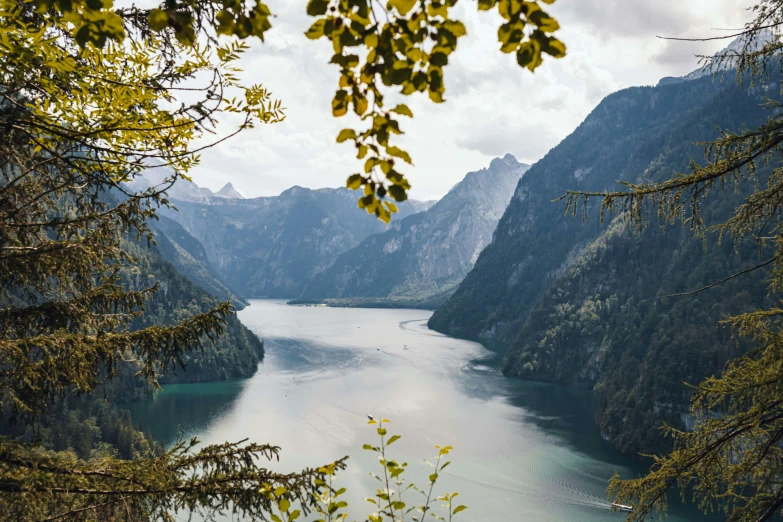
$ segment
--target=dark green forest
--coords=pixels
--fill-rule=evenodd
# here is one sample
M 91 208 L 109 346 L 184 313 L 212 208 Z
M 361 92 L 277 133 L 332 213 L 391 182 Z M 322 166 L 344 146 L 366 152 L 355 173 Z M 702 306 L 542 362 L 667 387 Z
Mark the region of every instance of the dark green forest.
M 162 451 L 160 443 L 136 427 L 124 405 L 132 401 L 149 398 L 156 390 L 143 377 L 135 375 L 140 368 L 132 361 L 126 361 L 120 368 L 119 375 L 89 395 L 76 395 L 68 393 L 53 403 L 48 412 L 35 423 L 20 423 L 12 416 L 4 416 L 0 422 L 0 434 L 24 442 L 40 442 L 47 450 L 72 453 L 76 457 L 87 460 L 111 455 L 126 459 L 132 459 Z M 148 287 L 157 282 L 161 288 L 146 302 L 144 314 L 133 320 L 132 329 L 139 329 L 152 325 L 172 325 L 216 306 L 221 300 L 198 286 L 162 257 L 161 248 L 172 248 L 176 243 L 157 229 L 156 245 L 130 240 L 124 242 L 126 252 L 133 256 L 136 262 L 122 277 L 130 291 Z M 162 384 L 205 382 L 253 376 L 264 353 L 263 343 L 232 314 L 227 318 L 224 333 L 213 341 L 207 339 L 202 349 L 187 353 L 181 365 L 174 365 L 162 370 L 158 382 Z M 218 282 L 214 279 L 204 278 L 205 283 Z
M 658 429 L 664 421 L 675 427 L 687 427 L 690 386 L 720 372 L 727 361 L 748 349 L 734 338 L 729 328 L 718 324 L 723 317 L 761 307 L 768 298 L 764 271 L 758 271 L 689 297 L 660 297 L 694 290 L 758 264 L 766 256 L 750 245 L 736 249 L 730 239 L 718 244 L 714 236 L 702 242 L 687 226 L 661 227 L 652 212 L 643 233 L 609 214 L 602 223 L 593 202 L 577 210 L 577 216 L 565 214 L 565 203 L 554 201 L 568 190 L 604 191 L 617 189 L 617 181 L 648 182 L 666 180 L 676 172 L 687 172 L 691 159 L 702 160 L 704 152 L 698 142 L 716 139 L 720 129 L 738 131 L 755 126 L 767 119 L 763 96 L 771 95 L 775 82 L 762 91 L 706 77 L 690 81 L 664 82 L 655 87 L 630 88 L 608 96 L 574 132 L 531 169 L 521 182 L 490 243 L 453 297 L 433 314 L 431 328 L 470 339 L 498 339 L 510 347 L 502 368 L 507 375 L 594 388 L 600 397 L 596 420 L 604 436 L 625 454 L 660 452 L 671 444 Z M 744 194 L 713 194 L 703 203 L 702 216 L 708 225 L 727 218 Z

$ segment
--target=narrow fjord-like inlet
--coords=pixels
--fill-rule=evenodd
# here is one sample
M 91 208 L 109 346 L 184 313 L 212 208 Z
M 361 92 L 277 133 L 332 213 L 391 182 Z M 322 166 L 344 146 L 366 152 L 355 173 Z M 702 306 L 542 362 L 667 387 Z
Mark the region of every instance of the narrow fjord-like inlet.
M 360 449 L 364 443 L 376 443 L 374 429 L 366 424 L 368 414 L 391 419 L 389 431 L 403 436 L 391 449 L 392 457 L 409 463 L 408 480 L 425 484 L 429 469 L 422 459 L 433 457 L 435 444 L 453 445 L 452 464 L 444 473 L 440 491 L 460 491 L 460 501 L 471 508 L 460 517 L 465 521 L 585 521 L 624 520 L 624 513 L 611 513 L 604 488 L 615 470 L 625 477 L 643 472 L 643 467 L 617 454 L 601 437 L 593 422 L 594 396 L 585 390 L 504 378 L 499 370 L 500 355 L 477 343 L 455 339 L 430 331 L 426 325 L 430 312 L 415 310 L 294 307 L 277 300 L 256 300 L 238 314 L 245 325 L 266 340 L 266 356 L 254 378 L 240 381 L 167 386 L 151 400 L 131 405 L 135 420 L 156 438 L 171 443 L 179 437 L 197 436 L 206 443 L 245 439 L 282 445 L 282 461 L 271 466 L 292 471 L 350 456 L 348 470 L 340 475 L 340 485 L 348 488 L 352 513 L 372 512 L 372 506 L 363 499 L 374 494 L 377 483 L 368 473 L 380 471 L 374 456 Z M 703 520 L 694 510 L 674 505 L 669 521 Z

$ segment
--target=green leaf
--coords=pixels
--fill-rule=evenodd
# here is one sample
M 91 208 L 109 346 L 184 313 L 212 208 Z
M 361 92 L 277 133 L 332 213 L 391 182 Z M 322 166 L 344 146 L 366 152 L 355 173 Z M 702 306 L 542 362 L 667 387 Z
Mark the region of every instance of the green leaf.
M 368 109 L 368 102 L 367 98 L 361 95 L 356 95 L 354 98 L 354 110 L 356 114 L 360 116 L 364 114 Z
M 413 113 L 412 112 L 408 106 L 404 104 L 398 104 L 397 106 L 392 109 L 390 111 L 398 114 L 409 117 L 413 117 Z
M 550 38 L 544 47 L 544 51 L 555 58 L 563 58 L 566 54 L 566 47 L 564 43 L 555 38 Z
M 517 53 L 517 60 L 520 65 L 527 68 L 532 71 L 540 65 L 543 61 L 541 55 L 541 48 L 539 42 L 535 40 L 531 40 L 521 44 Z
M 274 495 L 278 497 L 282 495 L 287 491 L 285 487 L 281 486 L 278 486 L 274 491 Z
M 352 129 L 342 129 L 336 139 L 337 143 L 342 143 L 349 139 L 354 139 L 357 137 L 356 132 Z
M 462 22 L 457 20 L 446 20 L 443 24 L 444 28 L 451 32 L 455 37 L 459 37 L 463 36 L 467 34 L 466 28 Z
M 326 14 L 329 4 L 328 0 L 309 0 L 307 7 L 307 14 L 310 16 L 320 16 Z
M 399 185 L 391 185 L 389 188 L 389 193 L 395 200 L 399 202 L 407 200 L 408 198 L 407 194 L 405 189 Z
M 149 15 L 149 20 L 150 28 L 154 31 L 160 31 L 164 29 L 168 26 L 169 22 L 169 15 L 166 11 L 159 9 L 153 9 Z
M 435 52 L 430 57 L 430 64 L 440 67 L 444 66 L 448 64 L 448 58 L 446 54 L 439 52 Z
M 467 509 L 467 506 L 463 505 L 461 505 L 454 509 L 453 514 L 456 514 Z
M 292 522 L 296 520 L 301 514 L 300 510 L 294 510 L 289 516 L 289 522 Z
M 339 117 L 344 115 L 347 113 L 348 99 L 347 101 L 348 92 L 344 90 L 338 90 L 332 102 L 332 109 L 334 117 Z
M 394 435 L 387 441 L 386 446 L 390 445 L 401 438 L 399 435 Z M 389 209 L 390 211 L 392 210 L 390 209 Z
M 386 152 L 390 155 L 402 159 L 406 162 L 410 164 L 413 162 L 409 154 L 405 151 L 395 146 L 386 148 Z
M 559 25 L 557 21 L 542 10 L 537 10 L 528 15 L 528 18 L 537 26 L 539 30 L 546 32 L 553 32 L 559 29 Z
M 364 42 L 366 47 L 370 49 L 377 47 L 378 43 L 378 36 L 375 32 L 371 32 L 366 34 L 364 38 Z
M 314 22 L 305 34 L 309 39 L 315 40 L 325 35 L 325 25 L 326 21 L 323 19 L 319 19 Z
M 279 505 L 280 510 L 284 512 L 287 512 L 290 507 L 290 501 L 284 498 L 280 500 Z
M 400 14 L 404 15 L 408 13 L 414 6 L 417 2 L 417 0 L 389 0 L 388 5 L 396 9 Z

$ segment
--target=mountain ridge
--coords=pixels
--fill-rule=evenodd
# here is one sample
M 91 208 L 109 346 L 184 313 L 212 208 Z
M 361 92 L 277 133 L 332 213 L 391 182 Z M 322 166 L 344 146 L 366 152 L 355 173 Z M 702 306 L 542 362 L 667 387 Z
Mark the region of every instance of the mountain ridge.
M 667 449 L 668 440 L 662 440 L 658 428 L 664 422 L 685 430 L 690 389 L 682 382 L 697 383 L 707 376 L 719 373 L 725 363 L 748 347 L 732 338 L 731 332 L 718 326 L 721 317 L 760 306 L 766 295 L 760 274 L 693 298 L 656 301 L 657 297 L 701 287 L 758 263 L 759 252 L 752 249 L 733 250 L 730 240 L 719 246 L 710 240 L 706 246 L 681 226 L 658 228 L 653 210 L 643 234 L 622 228 L 621 217 L 601 224 L 597 214 L 599 202 L 588 202 L 586 219 L 564 214 L 565 204 L 552 202 L 570 190 L 596 192 L 617 189 L 617 180 L 639 184 L 666 180 L 676 172 L 686 172 L 692 159 L 704 155 L 698 143 L 717 138 L 717 127 L 728 131 L 754 127 L 766 119 L 761 92 L 732 82 L 718 83 L 704 76 L 690 81 L 624 89 L 605 98 L 576 130 L 555 147 L 522 178 L 494 236 L 453 296 L 431 316 L 429 327 L 446 334 L 473 339 L 501 341 L 509 348 L 502 366 L 505 375 L 593 388 L 598 396 L 597 423 L 606 439 L 626 454 L 653 453 Z M 712 195 L 703 205 L 702 214 L 708 224 L 724 218 L 742 194 Z
M 517 182 L 529 167 L 508 154 L 502 158 L 494 158 L 488 168 L 469 173 L 440 200 L 427 210 L 396 221 L 387 231 L 368 237 L 353 249 L 341 254 L 333 265 L 316 276 L 302 294 L 301 300 L 324 300 L 328 303 L 345 305 L 354 302 L 360 305 L 434 306 L 446 299 L 473 265 L 480 252 L 490 241 L 496 225 L 509 201 Z
M 176 209 L 162 209 L 162 214 L 178 222 L 191 235 L 203 244 L 209 257 L 209 262 L 226 286 L 246 297 L 297 298 L 316 274 L 329 267 L 339 255 L 355 246 L 368 236 L 386 230 L 387 226 L 378 220 L 370 217 L 356 205 L 356 193 L 346 188 L 328 188 L 314 189 L 294 186 L 277 195 L 252 198 L 228 198 L 214 197 L 183 200 L 171 197 Z M 400 202 L 396 221 L 414 213 L 427 204 L 418 202 Z

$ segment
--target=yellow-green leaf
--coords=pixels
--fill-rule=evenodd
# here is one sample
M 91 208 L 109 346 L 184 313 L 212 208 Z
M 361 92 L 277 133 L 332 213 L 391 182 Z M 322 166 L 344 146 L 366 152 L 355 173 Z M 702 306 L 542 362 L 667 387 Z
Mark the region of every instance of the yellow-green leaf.
M 409 117 L 413 117 L 413 113 L 412 112 L 408 106 L 404 104 L 398 104 L 395 108 L 391 109 L 391 111 L 401 115 Z
M 319 19 L 314 22 L 305 34 L 308 38 L 314 40 L 319 38 L 324 35 L 325 23 L 325 19 Z
M 359 174 L 354 174 L 348 177 L 346 184 L 346 187 L 353 190 L 356 190 L 360 188 L 363 182 L 364 178 Z
M 347 140 L 356 138 L 356 132 L 352 129 L 342 129 L 336 139 L 337 143 L 341 143 Z
M 149 15 L 149 20 L 150 28 L 154 31 L 160 31 L 164 29 L 168 26 L 169 20 L 169 15 L 166 11 L 159 9 L 153 9 Z

